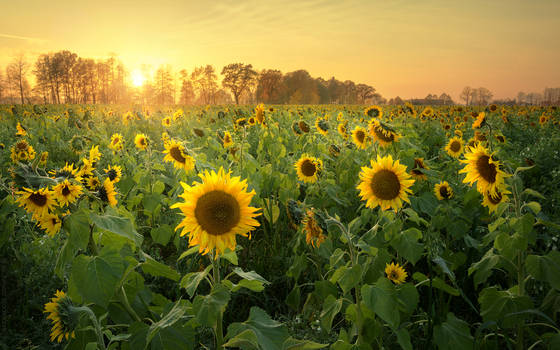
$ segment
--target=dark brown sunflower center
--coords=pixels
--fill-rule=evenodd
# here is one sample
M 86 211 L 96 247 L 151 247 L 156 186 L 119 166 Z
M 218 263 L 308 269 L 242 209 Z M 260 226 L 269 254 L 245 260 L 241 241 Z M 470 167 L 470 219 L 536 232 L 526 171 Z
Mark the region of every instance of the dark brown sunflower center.
M 497 172 L 495 164 L 489 162 L 490 158 L 485 155 L 480 156 L 476 162 L 476 168 L 481 177 L 486 181 L 490 183 L 495 183 L 496 179 Z
M 65 198 L 66 197 L 71 194 L 71 192 L 69 188 L 67 187 L 69 186 L 64 186 L 62 190 L 62 194 Z
M 449 192 L 447 187 L 445 186 L 441 186 L 439 190 L 440 195 L 445 199 L 448 199 L 450 196 L 450 192 Z
M 26 150 L 28 147 L 27 143 L 25 142 L 19 142 L 16 144 L 16 148 L 21 151 L 22 150 Z
M 423 169 L 425 169 L 425 167 L 423 163 L 420 159 L 415 159 L 414 162 L 414 168 Z
M 379 116 L 379 114 L 380 114 L 378 109 L 374 108 L 371 109 L 367 111 L 367 115 L 370 117 L 374 117 L 375 118 Z
M 314 162 L 308 159 L 306 159 L 301 165 L 301 171 L 304 175 L 309 177 L 314 176 L 317 170 L 316 166 Z
M 366 135 L 365 134 L 362 130 L 360 130 L 356 132 L 356 139 L 357 139 L 359 143 L 363 143 Z
M 114 138 L 112 142 L 113 145 L 115 145 L 120 142 L 120 139 L 118 138 Z
M 225 135 L 224 140 L 225 143 L 230 143 L 231 141 L 231 137 L 229 135 Z
M 371 180 L 370 186 L 373 193 L 377 198 L 384 200 L 391 200 L 397 198 L 400 192 L 401 185 L 399 180 L 397 176 L 393 171 L 389 170 L 383 169 L 374 174 Z
M 240 207 L 238 201 L 231 195 L 225 192 L 217 190 L 215 190 L 205 194 L 198 199 L 195 210 L 195 216 L 199 225 L 210 235 L 219 236 L 228 232 L 238 224 L 240 220 Z
M 101 186 L 98 190 L 98 195 L 101 200 L 105 202 L 108 202 L 108 194 L 106 188 L 103 186 Z
M 395 271 L 391 271 L 389 274 L 389 279 L 398 279 L 398 273 Z
M 170 148 L 169 154 L 170 154 L 173 159 L 174 159 L 179 163 L 185 163 L 186 159 L 182 154 L 181 149 L 180 151 L 179 147 L 175 146 L 175 147 Z
M 110 169 L 107 174 L 108 174 L 108 176 L 110 180 L 110 181 L 114 181 L 118 174 L 117 174 L 116 170 L 112 169 Z
M 387 142 L 392 142 L 394 138 L 394 135 L 390 133 L 389 133 L 388 137 L 385 133 L 381 127 L 374 127 L 373 129 L 376 136 L 379 140 Z
M 37 206 L 42 207 L 46 205 L 47 201 L 47 196 L 36 192 L 34 193 L 33 193 L 29 196 L 29 200 Z
M 456 152 L 458 152 L 460 150 L 461 146 L 460 142 L 455 140 L 456 141 L 453 141 L 450 145 L 450 147 L 451 151 Z
M 146 140 L 145 138 L 141 138 L 139 143 L 141 144 L 139 145 L 145 146 L 146 144 Z
M 488 199 L 492 204 L 496 205 L 500 203 L 502 199 L 502 194 L 498 191 L 496 191 L 495 195 L 489 194 L 487 195 Z
M 500 143 L 504 143 L 505 142 L 505 138 L 503 136 L 499 135 L 495 137 L 497 138 L 497 139 Z
M 310 131 L 309 125 L 306 123 L 302 121 L 300 121 L 299 124 L 300 129 L 304 132 L 307 133 Z

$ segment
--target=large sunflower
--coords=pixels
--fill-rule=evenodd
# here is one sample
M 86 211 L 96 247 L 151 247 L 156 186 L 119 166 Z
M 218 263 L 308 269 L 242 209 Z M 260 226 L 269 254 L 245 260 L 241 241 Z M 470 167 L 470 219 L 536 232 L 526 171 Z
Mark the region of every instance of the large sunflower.
M 21 196 L 17 200 L 20 206 L 24 207 L 26 211 L 33 214 L 32 218 L 37 220 L 45 215 L 55 207 L 56 201 L 52 192 L 46 188 L 41 188 L 37 190 L 34 190 L 24 187 L 22 192 L 21 190 L 15 193 Z
M 57 200 L 61 206 L 68 205 L 74 203 L 81 194 L 83 190 L 82 186 L 73 184 L 66 179 L 64 181 L 53 187 L 53 192 L 54 196 Z
M 122 150 L 123 146 L 123 137 L 120 133 L 116 133 L 111 136 L 109 147 L 110 148 L 115 151 L 119 151 Z
M 97 189 L 97 196 L 104 202 L 110 203 L 109 204 L 113 207 L 117 205 L 116 192 L 115 193 L 113 182 L 108 178 L 106 178 L 102 185 L 100 185 Z
M 486 117 L 484 112 L 480 112 L 477 116 L 475 122 L 473 122 L 472 127 L 472 129 L 477 129 L 481 127 L 485 124 L 486 120 Z
M 352 138 L 358 149 L 366 149 L 367 145 L 367 136 L 365 128 L 364 128 L 360 126 L 356 126 L 352 132 Z
M 62 224 L 62 222 L 58 216 L 54 214 L 48 213 L 40 218 L 39 219 L 39 226 L 46 231 L 46 232 L 50 237 L 54 237 L 55 234 L 59 232 Z
M 120 181 L 122 174 L 122 169 L 120 166 L 116 165 L 112 166 L 113 165 L 109 165 L 104 171 L 107 175 L 108 178 L 114 183 L 116 183 Z
M 309 133 L 310 132 L 310 128 L 308 124 L 303 120 L 300 120 L 298 123 L 298 125 L 301 131 L 305 133 Z
M 365 109 L 364 114 L 371 118 L 381 118 L 383 115 L 383 111 L 381 107 L 380 106 L 374 105 L 375 106 L 371 106 Z
M 135 137 L 135 141 L 134 141 L 137 148 L 141 150 L 145 150 L 148 146 L 148 140 L 145 134 L 137 134 Z
M 164 154 L 166 154 L 163 161 L 169 162 L 173 162 L 175 168 L 183 169 L 188 172 L 194 169 L 195 161 L 193 157 L 185 153 L 185 149 L 181 144 L 174 140 L 172 140 L 167 144 L 165 145 L 165 149 Z
M 309 156 L 305 154 L 300 157 L 300 159 L 295 163 L 295 167 L 299 180 L 310 183 L 313 183 L 317 181 L 318 175 L 322 168 L 323 164 L 321 160 L 313 157 L 309 157 Z
M 452 157 L 457 158 L 462 154 L 463 150 L 463 141 L 461 137 L 455 136 L 449 140 L 445 148 L 448 154 Z
M 501 162 L 497 160 L 492 155 L 485 147 L 478 143 L 475 147 L 470 147 L 470 152 L 465 153 L 465 160 L 461 160 L 461 162 L 466 163 L 465 167 L 459 172 L 467 174 L 463 182 L 471 185 L 475 182 L 477 182 L 477 190 L 482 194 L 488 192 L 492 195 L 496 194 L 498 189 L 504 184 L 504 177 L 510 176 L 500 169 Z
M 387 278 L 396 284 L 399 284 L 404 283 L 408 275 L 404 268 L 399 265 L 400 264 L 394 264 L 392 261 L 391 264 L 386 264 L 385 272 L 387 276 Z
M 369 132 L 372 137 L 383 147 L 390 145 L 394 141 L 398 140 L 399 136 L 393 131 L 389 128 L 377 120 L 373 119 L 369 125 Z
M 179 208 L 185 217 L 175 230 L 182 228 L 181 236 L 188 234 L 189 238 L 189 246 L 199 245 L 199 253 L 206 254 L 215 248 L 217 256 L 223 254 L 226 248 L 234 250 L 236 246 L 236 235 L 247 237 L 247 234 L 261 224 L 254 218 L 260 214 L 256 212 L 260 209 L 249 206 L 255 191 L 247 192 L 246 180 L 241 181 L 240 177 L 231 177 L 230 172 L 226 173 L 222 167 L 217 173 L 206 171 L 198 175 L 202 179 L 202 183 L 195 182 L 193 187 L 181 182 L 184 192 L 181 196 L 185 201 L 171 206 L 171 208 Z
M 435 185 L 434 190 L 434 192 L 438 200 L 447 200 L 453 197 L 453 191 L 447 181 L 443 181 Z
M 410 175 L 406 171 L 406 166 L 402 165 L 397 159 L 394 163 L 391 155 L 381 158 L 378 154 L 376 162 L 371 161 L 371 167 L 363 167 L 359 175 L 361 181 L 357 188 L 360 192 L 361 199 L 366 201 L 366 207 L 373 208 L 380 206 L 382 210 L 392 208 L 396 211 L 403 206 L 403 201 L 409 202 L 408 195 L 411 191 L 410 188 L 415 180 L 410 178 Z
M 324 119 L 320 118 L 317 118 L 315 124 L 317 131 L 323 135 L 325 136 L 327 135 L 329 130 L 329 126 L 328 122 Z
M 499 203 L 507 202 L 509 198 L 506 194 L 511 194 L 511 192 L 507 190 L 504 186 L 496 191 L 492 196 L 488 191 L 483 194 L 483 200 L 482 205 L 488 208 L 490 213 L 494 212 L 498 207 Z
M 45 304 L 44 313 L 48 313 L 47 319 L 50 319 L 53 324 L 50 337 L 51 341 L 56 341 L 60 343 L 64 339 L 75 338 L 74 330 L 78 320 L 70 312 L 69 308 L 73 306 L 73 304 L 69 296 L 67 296 L 65 292 L 56 290 L 55 297 L 51 298 L 51 301 Z

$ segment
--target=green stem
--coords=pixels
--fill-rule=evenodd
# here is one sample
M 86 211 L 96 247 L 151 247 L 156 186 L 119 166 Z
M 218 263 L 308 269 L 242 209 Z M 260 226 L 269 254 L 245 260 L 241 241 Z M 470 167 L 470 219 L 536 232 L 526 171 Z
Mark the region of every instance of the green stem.
M 128 300 L 124 287 L 121 286 L 121 294 L 122 292 L 121 298 L 120 298 L 126 310 L 130 315 L 132 317 L 138 322 L 141 322 L 141 320 L 134 310 L 132 308 Z
M 217 316 L 216 329 L 215 327 L 216 343 L 216 349 L 222 349 L 223 341 L 223 331 L 222 318 L 223 316 L 221 310 Z M 217 286 L 220 282 L 219 258 L 211 257 L 213 268 L 213 272 L 214 286 Z

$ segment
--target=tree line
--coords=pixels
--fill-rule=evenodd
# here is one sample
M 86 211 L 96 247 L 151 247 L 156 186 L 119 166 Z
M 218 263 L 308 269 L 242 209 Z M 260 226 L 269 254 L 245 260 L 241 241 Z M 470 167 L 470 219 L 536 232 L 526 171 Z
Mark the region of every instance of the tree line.
M 146 79 L 141 86 L 136 87 L 131 84 L 131 74 L 120 60 L 114 54 L 106 59 L 83 58 L 68 50 L 62 50 L 57 52 L 45 53 L 38 56 L 34 63 L 27 62 L 24 53 L 14 57 L 4 70 L 4 75 L 0 69 L 0 103 L 41 103 L 45 104 L 78 103 L 124 104 L 131 103 L 158 104 L 234 104 L 256 103 L 279 104 L 326 104 L 330 103 L 349 104 L 386 103 L 387 101 L 372 86 L 347 80 L 342 82 L 333 77 L 328 80 L 321 78 L 314 78 L 304 69 L 286 73 L 273 69 L 255 70 L 251 64 L 237 63 L 227 64 L 219 74 L 222 81 L 218 82 L 218 71 L 211 65 L 196 67 L 190 72 L 184 69 L 175 72 L 170 65 L 161 65 L 152 73 L 149 66 L 142 66 L 142 74 Z

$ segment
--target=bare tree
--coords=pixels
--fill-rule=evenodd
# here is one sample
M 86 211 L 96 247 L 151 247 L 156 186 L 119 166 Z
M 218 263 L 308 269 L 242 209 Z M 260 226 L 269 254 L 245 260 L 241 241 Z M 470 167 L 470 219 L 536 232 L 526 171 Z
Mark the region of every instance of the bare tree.
M 469 105 L 470 100 L 472 96 L 473 90 L 471 87 L 467 86 L 465 86 L 460 96 L 461 99 L 465 101 L 465 105 Z
M 23 53 L 22 54 L 17 55 L 7 67 L 6 69 L 6 73 L 8 80 L 12 82 L 14 89 L 15 90 L 19 91 L 20 98 L 22 104 L 26 103 L 24 98 L 26 93 L 29 89 L 29 84 L 27 78 L 27 74 L 29 69 L 29 65 L 27 62 Z
M 221 73 L 224 77 L 222 81 L 222 86 L 230 90 L 233 94 L 236 105 L 239 105 L 239 97 L 246 91 L 256 84 L 257 72 L 253 69 L 251 64 L 235 63 L 224 66 Z
M 155 90 L 157 103 L 161 105 L 166 104 L 174 104 L 174 82 L 173 75 L 171 70 L 171 66 L 167 65 L 163 66 L 163 65 L 158 68 L 155 74 L 154 88 Z
M 205 104 L 210 104 L 214 99 L 214 95 L 218 89 L 217 78 L 214 67 L 210 65 L 207 65 L 203 67 L 196 67 L 191 74 L 191 79 L 196 91 L 198 91 L 199 95 L 199 99 Z

